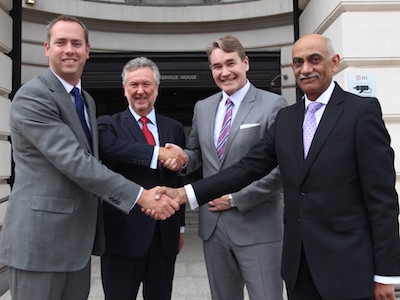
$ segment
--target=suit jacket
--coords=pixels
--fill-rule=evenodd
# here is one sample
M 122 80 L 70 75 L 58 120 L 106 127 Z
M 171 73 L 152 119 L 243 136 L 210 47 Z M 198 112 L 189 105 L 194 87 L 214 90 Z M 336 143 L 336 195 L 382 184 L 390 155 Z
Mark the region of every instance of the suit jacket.
M 183 185 L 183 179 L 173 172 L 161 166 L 158 170 L 149 169 L 154 147 L 148 144 L 137 122 L 128 108 L 124 111 L 110 116 L 98 117 L 99 141 L 100 157 L 107 166 L 129 179 L 138 183 L 147 189 L 159 185 L 177 187 Z M 140 258 L 147 252 L 153 238 L 156 224 L 155 220 L 141 212 L 140 207 L 135 207 L 127 216 L 109 204 L 104 203 L 104 215 L 106 246 L 106 252 L 130 258 Z M 159 221 L 162 247 L 166 256 L 171 258 L 177 255 L 178 251 L 180 226 L 184 226 L 184 205 L 179 212 L 164 221 Z M 182 124 L 170 118 L 157 114 L 157 125 L 159 133 L 160 145 L 171 142 L 184 148 L 185 142 L 185 136 Z
M 215 176 L 193 184 L 194 190 L 201 204 L 221 194 L 237 190 L 263 175 L 279 164 L 284 188 L 284 236 L 282 270 L 282 275 L 288 286 L 293 288 L 297 278 L 302 246 L 316 286 L 323 297 L 329 299 L 367 298 L 372 296 L 374 275 L 391 276 L 400 274 L 399 261 L 398 203 L 395 187 L 394 154 L 390 146 L 390 138 L 384 124 L 379 104 L 376 98 L 364 98 L 345 92 L 336 85 L 316 132 L 307 159 L 303 159 L 302 134 L 302 124 L 304 116 L 304 100 L 280 111 L 272 127 L 261 141 L 255 145 L 239 163 Z
M 127 213 L 131 209 L 140 190 L 140 186 L 111 171 L 99 162 L 97 149 L 98 139 L 97 130 L 92 130 L 93 145 L 94 153 L 90 153 L 90 148 L 71 97 L 51 70 L 47 69 L 43 74 L 23 85 L 16 94 L 11 105 L 10 125 L 15 169 L 15 182 L 8 203 L 7 213 L 4 221 L 0 249 L 0 261 L 6 265 L 25 270 L 51 272 L 80 270 L 87 264 L 94 248 L 96 254 L 101 254 L 104 249 L 104 235 L 101 218 L 98 218 L 99 196 Z M 88 93 L 82 91 L 87 106 L 92 129 L 97 129 L 96 120 L 95 103 Z
M 220 162 L 214 142 L 215 114 L 222 95 L 221 91 L 204 100 L 197 102 L 194 109 L 194 115 L 192 123 L 192 129 L 186 149 L 189 158 L 189 162 L 186 168 L 188 172 L 195 171 L 202 163 L 203 176 L 208 177 L 238 162 L 258 140 L 262 138 L 263 134 L 273 122 L 278 111 L 286 105 L 286 100 L 281 96 L 262 90 L 250 85 L 249 90 L 242 101 L 230 129 L 224 155 Z M 272 173 L 234 193 L 233 197 L 237 204 L 237 209 L 232 209 L 222 212 L 209 212 L 208 205 L 200 206 L 199 235 L 203 240 L 208 240 L 214 231 L 218 218 L 223 218 L 227 232 L 234 243 L 241 246 L 282 240 L 283 228 L 283 203 L 281 193 L 281 185 L 279 169 L 277 167 Z

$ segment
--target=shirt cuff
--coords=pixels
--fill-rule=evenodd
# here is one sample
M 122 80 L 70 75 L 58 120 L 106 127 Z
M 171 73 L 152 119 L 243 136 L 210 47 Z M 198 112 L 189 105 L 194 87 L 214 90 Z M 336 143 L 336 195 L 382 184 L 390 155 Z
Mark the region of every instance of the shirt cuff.
M 158 162 L 159 150 L 159 146 L 154 146 L 154 148 L 152 158 L 150 165 L 151 170 L 152 169 L 155 169 L 155 171 L 158 167 Z
M 136 199 L 131 208 L 130 209 L 131 211 L 136 204 L 138 200 L 141 196 L 143 192 L 144 189 L 145 188 L 141 187 L 138 194 Z
M 400 284 L 400 276 L 384 276 L 374 275 L 374 282 L 380 283 L 383 284 Z
M 199 207 L 195 193 L 193 188 L 192 185 L 188 184 L 184 186 L 188 199 L 189 204 L 192 210 L 193 210 Z

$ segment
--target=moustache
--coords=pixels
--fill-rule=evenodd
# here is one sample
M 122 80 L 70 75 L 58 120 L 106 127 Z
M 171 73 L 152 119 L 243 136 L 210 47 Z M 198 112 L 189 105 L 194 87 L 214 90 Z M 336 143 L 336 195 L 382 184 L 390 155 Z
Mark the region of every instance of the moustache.
M 314 72 L 313 73 L 306 75 L 300 74 L 298 77 L 298 78 L 300 81 L 304 79 L 307 79 L 314 78 L 314 77 L 318 79 L 320 78 L 320 75 L 318 73 Z

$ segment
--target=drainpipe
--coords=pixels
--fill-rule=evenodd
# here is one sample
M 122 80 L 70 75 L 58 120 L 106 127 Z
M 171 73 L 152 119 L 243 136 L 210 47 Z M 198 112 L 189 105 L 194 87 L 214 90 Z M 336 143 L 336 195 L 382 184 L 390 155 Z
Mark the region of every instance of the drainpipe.
M 13 20 L 13 29 L 12 46 L 13 48 L 10 54 L 12 61 L 12 90 L 10 95 L 11 102 L 16 92 L 21 85 L 21 55 L 22 25 L 22 0 L 13 0 L 13 7 L 10 14 Z M 8 181 L 8 182 L 12 188 L 14 181 L 14 163 L 12 160 L 11 176 Z
M 10 13 L 13 20 L 13 47 L 11 55 L 13 69 L 12 76 L 12 91 L 10 97 L 12 99 L 14 95 L 21 85 L 21 49 L 22 31 L 21 27 L 22 27 L 22 0 L 13 0 L 13 8 Z
M 299 18 L 301 14 L 302 11 L 299 9 L 298 0 L 293 0 L 293 14 L 294 34 L 294 42 L 296 42 L 299 38 L 300 37 L 299 30 Z M 296 102 L 300 101 L 303 95 L 303 93 L 296 83 Z

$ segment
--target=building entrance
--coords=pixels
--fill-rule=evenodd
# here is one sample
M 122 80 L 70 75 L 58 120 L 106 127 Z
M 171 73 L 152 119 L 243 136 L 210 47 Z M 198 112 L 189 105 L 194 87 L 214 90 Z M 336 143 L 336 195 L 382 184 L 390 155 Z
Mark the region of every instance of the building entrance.
M 197 101 L 211 95 L 219 90 L 215 84 L 208 66 L 208 61 L 205 53 L 133 53 L 91 53 L 82 76 L 83 87 L 92 95 L 96 102 L 98 115 L 111 114 L 124 110 L 127 106 L 127 102 L 124 96 L 120 76 L 123 67 L 127 61 L 138 56 L 145 56 L 153 60 L 160 69 L 161 79 L 158 98 L 155 105 L 157 112 L 182 122 L 185 127 L 191 127 L 193 108 Z M 280 79 L 271 87 L 271 80 L 280 73 L 280 52 L 246 52 L 250 60 L 250 70 L 247 76 L 256 87 L 275 92 L 280 94 Z

